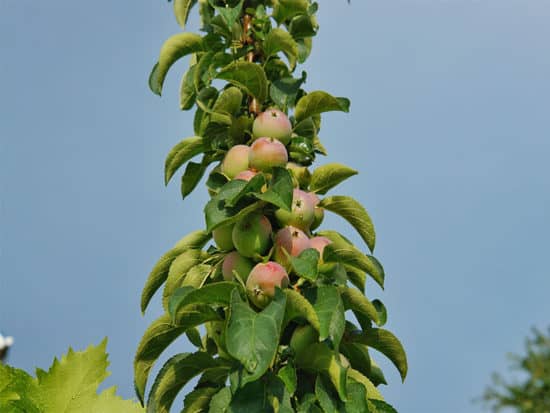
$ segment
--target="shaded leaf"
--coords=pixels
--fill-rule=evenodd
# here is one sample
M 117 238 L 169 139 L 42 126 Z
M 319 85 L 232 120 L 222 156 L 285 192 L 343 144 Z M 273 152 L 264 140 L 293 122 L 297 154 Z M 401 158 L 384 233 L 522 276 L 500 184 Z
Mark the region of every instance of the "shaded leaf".
M 292 177 L 286 168 L 276 167 L 272 171 L 273 176 L 269 187 L 267 191 L 263 193 L 256 193 L 255 196 L 259 199 L 270 203 L 280 208 L 290 211 L 293 197 L 293 186 Z
M 295 16 L 299 14 L 304 14 L 308 12 L 309 2 L 306 0 L 277 0 L 274 7 L 273 12 L 273 17 L 277 22 L 279 24 L 289 20 Z
M 345 98 L 336 98 L 325 92 L 321 91 L 315 91 L 309 93 L 301 98 L 297 103 L 294 114 L 297 122 L 299 122 L 311 116 L 330 111 L 338 111 L 349 112 L 350 101 Z
M 290 257 L 291 263 L 293 268 L 297 275 L 308 280 L 313 281 L 317 280 L 318 270 L 318 266 L 320 255 L 317 249 L 309 248 L 304 250 L 296 257 Z
M 195 389 L 191 392 L 186 395 L 184 401 L 184 407 L 181 413 L 204 413 L 208 412 L 210 403 L 213 396 L 215 394 L 220 390 L 216 387 L 201 387 Z
M 169 306 L 170 312 L 173 316 L 181 309 L 188 305 L 199 304 L 207 304 L 217 306 L 225 306 L 229 305 L 232 290 L 241 286 L 234 282 L 217 282 L 203 286 L 202 288 L 197 289 L 190 287 L 185 287 L 180 289 L 171 297 Z
M 287 364 L 280 369 L 277 374 L 278 376 L 283 382 L 289 393 L 293 395 L 296 390 L 297 386 L 297 377 L 296 370 L 292 364 Z
M 163 296 L 162 300 L 163 306 L 167 311 L 170 298 L 176 289 L 181 286 L 188 272 L 194 267 L 202 262 L 208 255 L 204 251 L 188 249 L 179 255 L 172 263 L 170 267 L 163 292 Z
M 168 183 L 174 174 L 183 164 L 197 155 L 205 151 L 205 146 L 202 137 L 191 137 L 183 140 L 171 149 L 165 161 L 165 184 L 169 184 Z
M 211 398 L 209 413 L 229 413 L 228 409 L 231 402 L 232 395 L 229 387 L 225 387 L 218 392 Z
M 318 316 L 320 324 L 319 335 L 319 340 L 322 341 L 330 338 L 335 348 L 337 349 L 343 335 L 345 325 L 344 306 L 337 287 L 331 286 L 320 286 L 314 289 L 306 290 L 306 297 L 312 304 Z
M 291 70 L 294 70 L 298 53 L 298 45 L 292 36 L 285 30 L 278 28 L 274 28 L 267 34 L 262 44 L 264 54 L 266 58 L 273 56 L 282 51 L 288 59 Z
M 258 64 L 241 61 L 237 61 L 225 67 L 218 73 L 217 78 L 220 79 L 225 80 L 241 89 L 246 93 L 255 97 L 262 103 L 267 97 L 267 90 L 268 82 L 264 71 Z
M 345 310 L 351 309 L 355 313 L 359 313 L 367 317 L 373 321 L 378 324 L 380 323 L 379 316 L 378 312 L 376 308 L 361 292 L 356 289 L 350 288 L 346 286 L 339 286 L 338 289 L 341 295 Z
M 187 110 L 191 109 L 195 102 L 196 96 L 196 91 L 193 82 L 194 77 L 196 68 L 196 65 L 192 65 L 186 72 L 182 78 L 180 85 L 180 110 Z
M 284 292 L 287 297 L 283 326 L 286 326 L 289 322 L 299 318 L 306 320 L 318 331 L 320 330 L 320 325 L 318 316 L 310 302 L 299 293 L 290 289 L 285 289 Z
M 302 78 L 285 77 L 271 82 L 270 91 L 270 96 L 276 106 L 283 108 L 294 108 L 298 94 L 302 85 L 306 79 L 306 72 L 302 72 Z

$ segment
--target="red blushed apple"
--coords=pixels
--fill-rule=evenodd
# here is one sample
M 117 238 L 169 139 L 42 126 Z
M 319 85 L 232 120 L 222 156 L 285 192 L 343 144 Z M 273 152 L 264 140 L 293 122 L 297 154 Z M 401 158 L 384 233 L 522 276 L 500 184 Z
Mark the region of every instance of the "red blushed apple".
M 288 159 L 288 154 L 284 145 L 279 141 L 275 139 L 266 137 L 261 137 L 253 142 L 250 148 L 248 163 L 249 167 L 261 171 L 269 171 L 274 167 L 282 167 L 286 166 Z
M 248 215 L 235 224 L 232 234 L 232 240 L 236 250 L 242 255 L 246 257 L 253 258 L 263 254 L 269 249 L 271 242 L 272 227 L 269 219 L 262 215 L 257 213 L 253 213 Z
M 323 253 L 326 246 L 332 243 L 332 241 L 325 237 L 321 236 L 317 236 L 310 239 L 310 248 L 312 248 L 316 249 L 319 253 L 322 261 Z
M 246 170 L 238 173 L 234 178 L 235 179 L 242 179 L 240 180 L 250 181 L 253 177 L 257 175 L 258 172 L 250 170 Z
M 309 192 L 310 198 L 311 198 L 314 205 L 314 217 L 313 221 L 311 225 L 311 230 L 314 230 L 320 226 L 324 218 L 324 208 L 317 206 L 320 202 L 319 198 L 315 193 L 311 192 L 310 194 Z
M 239 254 L 236 250 L 226 255 L 223 262 L 222 267 L 222 272 L 224 280 L 231 281 L 235 279 L 235 274 L 244 282 L 246 282 L 251 271 L 253 267 L 253 262 Z
M 243 145 L 236 145 L 229 149 L 224 158 L 221 165 L 221 172 L 229 178 L 233 179 L 239 172 L 247 170 L 249 166 L 249 155 L 250 147 Z
M 281 226 L 286 226 L 288 225 L 296 227 L 304 231 L 309 231 L 314 219 L 314 205 L 312 200 L 308 193 L 296 188 L 293 192 L 293 198 L 291 211 L 287 211 L 283 209 L 279 209 L 275 211 L 275 217 Z
M 285 269 L 279 264 L 275 262 L 269 262 L 265 263 L 259 263 L 253 268 L 249 275 L 246 285 L 248 296 L 255 305 L 260 308 L 265 308 L 271 301 L 275 294 L 275 287 L 286 288 L 289 283 L 288 275 Z
M 212 231 L 212 235 L 215 242 L 219 249 L 224 250 L 233 250 L 234 248 L 232 237 L 232 233 L 234 225 L 226 225 L 217 228 Z
M 268 137 L 276 139 L 280 141 L 286 146 L 290 141 L 292 132 L 292 126 L 288 117 L 281 111 L 275 108 L 270 108 L 257 116 L 253 123 L 253 134 L 255 138 L 264 137 Z
M 309 237 L 301 230 L 291 226 L 286 226 L 278 231 L 275 237 L 274 243 L 275 245 L 275 260 L 289 270 L 290 262 L 285 251 L 291 256 L 296 257 L 304 250 L 311 247 Z

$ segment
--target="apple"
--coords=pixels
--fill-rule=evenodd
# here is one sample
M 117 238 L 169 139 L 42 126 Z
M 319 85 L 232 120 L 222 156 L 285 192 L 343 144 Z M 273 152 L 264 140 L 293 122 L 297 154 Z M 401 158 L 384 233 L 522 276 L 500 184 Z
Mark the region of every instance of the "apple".
M 307 235 L 300 229 L 290 226 L 286 226 L 279 230 L 276 235 L 274 240 L 275 248 L 275 260 L 286 268 L 290 268 L 290 263 L 285 251 L 291 256 L 296 257 L 304 250 L 310 247 L 310 241 Z
M 258 213 L 253 213 L 246 216 L 235 224 L 232 233 L 232 240 L 235 248 L 239 253 L 245 257 L 253 258 L 263 254 L 269 249 L 271 239 L 272 227 L 268 218 Z
M 325 237 L 321 236 L 317 236 L 310 239 L 310 248 L 314 248 L 315 249 L 319 252 L 321 260 L 322 263 L 322 261 L 324 249 L 326 246 L 332 243 L 332 241 Z
M 230 179 L 233 179 L 239 172 L 247 170 L 249 166 L 249 157 L 250 147 L 243 145 L 235 145 L 229 149 L 224 158 L 221 164 L 221 172 L 225 175 Z
M 253 134 L 255 138 L 264 137 L 268 137 L 276 139 L 280 141 L 286 146 L 290 141 L 292 132 L 292 126 L 290 121 L 286 114 L 275 108 L 270 108 L 265 111 L 256 117 L 253 123 Z
M 249 153 L 248 164 L 250 168 L 262 171 L 269 171 L 274 167 L 284 167 L 288 161 L 288 154 L 284 145 L 279 141 L 275 139 L 266 137 L 260 137 L 252 143 Z
M 232 237 L 232 233 L 234 225 L 228 225 L 222 226 L 217 228 L 212 231 L 212 235 L 215 242 L 219 249 L 224 250 L 233 250 L 234 248 Z
M 290 341 L 289 346 L 294 352 L 297 357 L 300 357 L 306 350 L 307 352 L 311 345 L 319 341 L 319 334 L 311 325 L 307 324 L 308 325 L 299 326 L 295 329 L 291 337 Z
M 310 182 L 311 175 L 307 167 L 298 164 L 293 162 L 288 162 L 286 168 L 291 172 L 293 183 L 295 187 L 303 188 L 307 188 Z
M 320 202 L 319 198 L 315 193 L 311 192 L 310 194 L 309 192 L 310 198 L 311 198 L 314 205 L 314 219 L 311 225 L 311 230 L 314 230 L 319 227 L 322 222 L 324 218 L 324 208 L 317 206 Z
M 253 267 L 253 262 L 247 258 L 240 255 L 236 250 L 226 255 L 223 262 L 222 267 L 222 271 L 223 277 L 225 281 L 231 281 L 235 279 L 235 273 L 242 280 L 240 281 L 246 282 L 249 275 Z
M 304 231 L 309 231 L 314 219 L 314 205 L 312 199 L 308 193 L 297 188 L 293 192 L 293 197 L 291 211 L 288 211 L 281 208 L 275 211 L 275 217 L 281 226 L 291 225 Z
M 266 263 L 260 263 L 255 266 L 250 273 L 246 283 L 247 292 L 252 302 L 259 308 L 265 308 L 271 301 L 275 294 L 275 287 L 285 288 L 289 285 L 289 280 L 287 272 L 280 264 L 271 261 Z
M 257 175 L 258 172 L 250 170 L 245 170 L 240 172 L 233 178 L 235 179 L 239 179 L 247 181 L 250 181 L 253 177 Z

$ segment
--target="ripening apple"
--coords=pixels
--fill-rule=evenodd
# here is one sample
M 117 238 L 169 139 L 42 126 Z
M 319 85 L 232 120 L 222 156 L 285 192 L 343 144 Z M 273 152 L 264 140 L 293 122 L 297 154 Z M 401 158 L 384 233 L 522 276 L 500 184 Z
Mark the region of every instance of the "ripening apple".
M 271 239 L 272 227 L 268 218 L 258 213 L 254 213 L 246 216 L 235 224 L 232 233 L 232 240 L 235 248 L 239 253 L 245 257 L 253 258 L 263 254 L 269 249 Z
M 313 200 L 308 193 L 297 188 L 293 192 L 293 197 L 291 211 L 288 211 L 281 208 L 275 211 L 275 216 L 280 225 L 284 226 L 288 225 L 296 227 L 304 231 L 309 231 L 314 219 L 314 205 Z
M 250 181 L 253 177 L 257 175 L 258 172 L 250 170 L 245 170 L 240 172 L 233 178 L 235 179 L 239 179 L 247 181 Z
M 274 167 L 284 167 L 288 161 L 288 154 L 284 145 L 279 141 L 275 139 L 266 137 L 260 137 L 252 143 L 249 153 L 248 164 L 250 168 L 262 171 L 269 171 Z
M 314 230 L 319 227 L 322 222 L 324 218 L 324 208 L 317 206 L 320 202 L 319 198 L 315 193 L 311 192 L 310 194 L 309 192 L 310 198 L 311 198 L 314 205 L 314 219 L 311 225 L 311 230 Z
M 234 250 L 234 245 L 232 239 L 232 233 L 234 225 L 228 225 L 222 226 L 217 228 L 212 231 L 212 235 L 215 242 L 219 249 L 224 250 Z
M 221 165 L 221 172 L 229 178 L 233 179 L 239 172 L 247 170 L 249 166 L 249 157 L 250 147 L 243 145 L 235 145 L 229 149 L 224 158 Z
M 271 262 L 257 264 L 252 270 L 249 275 L 246 285 L 248 296 L 255 305 L 260 308 L 265 308 L 271 301 L 275 294 L 275 287 L 286 288 L 289 283 L 289 278 L 287 272 L 279 263 L 269 261 Z
M 310 184 L 311 175 L 307 167 L 298 164 L 293 162 L 288 162 L 286 168 L 291 172 L 293 183 L 295 187 L 306 188 Z
M 320 261 L 322 262 L 323 255 L 324 249 L 326 246 L 332 243 L 332 241 L 325 237 L 321 236 L 317 236 L 310 239 L 310 248 L 314 248 L 315 249 L 319 252 L 320 256 Z
M 275 260 L 286 268 L 290 268 L 290 263 L 285 251 L 291 256 L 296 257 L 304 250 L 311 247 L 310 244 L 310 240 L 306 234 L 301 230 L 295 227 L 287 226 L 279 230 L 276 235 L 274 240 L 275 248 Z
M 289 346 L 294 352 L 297 357 L 300 357 L 306 351 L 311 347 L 311 345 L 319 341 L 319 333 L 309 324 L 304 325 L 296 327 L 291 337 L 290 341 Z
M 256 117 L 253 123 L 253 134 L 255 138 L 266 137 L 277 139 L 286 145 L 290 142 L 292 131 L 292 126 L 288 117 L 281 111 L 275 108 L 270 108 L 265 111 Z
M 246 282 L 251 271 L 254 265 L 252 261 L 247 258 L 240 255 L 236 250 L 226 255 L 223 262 L 222 267 L 222 272 L 224 280 L 231 281 L 235 279 L 235 274 L 244 282 Z

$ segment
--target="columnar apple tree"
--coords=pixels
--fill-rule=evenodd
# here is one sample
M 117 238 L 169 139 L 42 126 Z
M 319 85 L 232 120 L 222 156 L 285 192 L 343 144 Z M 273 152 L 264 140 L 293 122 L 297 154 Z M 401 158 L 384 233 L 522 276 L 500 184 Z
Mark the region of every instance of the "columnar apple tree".
M 189 55 L 189 67 L 181 79 L 180 106 L 183 111 L 195 108 L 192 136 L 181 141 L 169 152 L 165 164 L 165 184 L 182 170 L 181 193 L 185 199 L 205 176 L 210 199 L 204 208 L 205 226 L 184 237 L 158 261 L 146 281 L 140 305 L 144 312 L 154 294 L 162 287 L 164 314 L 147 328 L 137 350 L 134 369 L 136 393 L 149 412 L 169 412 L 176 396 L 191 379 L 197 378 L 195 387 L 185 396 L 183 412 L 395 412 L 384 400 L 377 386 L 387 381 L 370 353 L 373 348 L 391 360 L 404 380 L 408 366 L 402 345 L 392 333 L 382 328 L 388 315 L 381 300 L 369 300 L 364 294 L 367 277 L 384 287 L 384 270 L 373 254 L 376 233 L 368 213 L 357 201 L 334 190 L 338 184 L 358 173 L 354 169 L 335 162 L 314 168 L 315 157 L 327 154 L 319 137 L 322 112 L 349 110 L 350 101 L 322 91 L 305 91 L 306 72 L 295 69 L 308 58 L 318 27 L 315 15 L 319 4 L 307 0 L 173 0 L 177 23 L 183 28 L 194 5 L 199 7 L 203 34 L 184 32 L 173 35 L 162 46 L 148 83 L 153 92 L 160 96 L 168 70 L 178 59 Z M 161 367 L 145 397 L 149 375 L 158 358 L 176 338 L 184 334 L 197 351 L 176 354 Z M 366 244 L 367 255 L 338 231 L 322 227 L 324 213 L 335 213 L 348 221 Z

